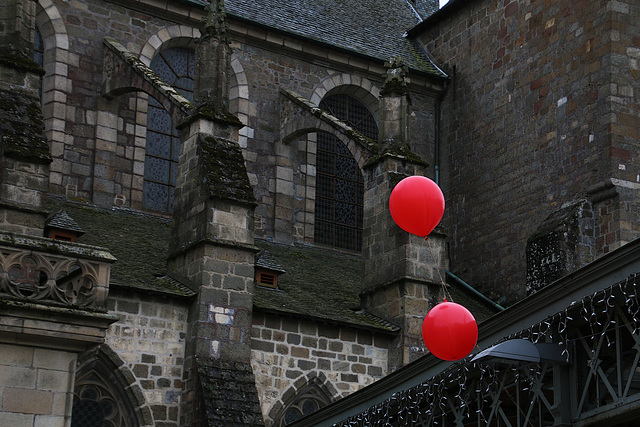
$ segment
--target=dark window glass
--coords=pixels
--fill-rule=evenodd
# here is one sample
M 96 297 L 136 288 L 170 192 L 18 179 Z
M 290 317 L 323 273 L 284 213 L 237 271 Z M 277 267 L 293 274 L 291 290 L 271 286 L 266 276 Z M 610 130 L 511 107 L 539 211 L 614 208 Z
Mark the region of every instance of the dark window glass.
M 42 67 L 44 63 L 44 45 L 42 37 L 39 29 L 36 25 L 35 29 L 34 42 L 34 58 L 33 58 L 36 63 Z
M 150 97 L 148 107 L 147 136 L 144 181 L 143 204 L 146 209 L 165 212 L 171 212 L 173 208 L 173 201 L 177 172 L 180 141 L 172 119 L 169 114 L 156 99 Z M 153 59 L 151 67 L 165 82 L 175 87 L 177 91 L 193 102 L 193 95 L 195 55 L 193 51 L 182 48 L 171 48 L 162 52 Z
M 311 383 L 306 386 L 286 405 L 281 414 L 274 422 L 274 426 L 279 427 L 283 427 L 296 421 L 303 417 L 313 413 L 330 403 L 331 400 L 323 385 Z
M 337 137 L 325 132 L 319 132 L 317 144 L 317 165 L 315 219 L 315 242 L 321 244 L 349 250 L 360 251 L 362 242 L 363 204 L 364 183 L 361 171 L 349 150 Z M 365 106 L 358 101 L 346 95 L 336 95 L 327 98 L 321 102 L 321 107 L 340 120 L 345 122 L 368 137 L 376 140 L 378 131 L 374 118 Z
M 39 29 L 36 25 L 35 29 L 34 40 L 34 48 L 33 55 L 34 55 L 33 59 L 40 67 L 44 67 L 44 45 L 42 37 Z M 39 88 L 39 96 L 42 101 L 42 80 L 41 78 Z

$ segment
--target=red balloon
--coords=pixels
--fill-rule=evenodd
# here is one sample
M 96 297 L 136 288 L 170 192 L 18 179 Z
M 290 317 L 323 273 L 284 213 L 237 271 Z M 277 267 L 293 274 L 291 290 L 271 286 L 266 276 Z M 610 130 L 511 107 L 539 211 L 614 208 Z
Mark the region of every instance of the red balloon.
M 441 359 L 448 361 L 455 361 L 463 358 L 469 355 L 477 343 L 478 333 L 478 329 L 477 324 L 472 314 L 462 305 L 451 302 L 445 302 L 438 304 L 429 311 L 425 317 L 422 328 L 422 334 L 424 342 L 426 346 L 432 354 Z
M 436 226 L 442 218 L 444 212 L 445 204 L 443 193 L 437 184 L 430 179 L 423 176 L 410 176 L 399 182 L 394 188 L 391 193 L 389 201 L 389 207 L 392 218 L 399 227 L 408 232 L 423 237 L 427 236 Z

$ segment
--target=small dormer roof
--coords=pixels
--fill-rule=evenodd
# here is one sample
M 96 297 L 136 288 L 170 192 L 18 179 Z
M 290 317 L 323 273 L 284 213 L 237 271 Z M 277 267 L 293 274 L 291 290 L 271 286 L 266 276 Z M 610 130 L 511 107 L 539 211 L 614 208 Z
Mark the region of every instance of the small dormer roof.
M 56 229 L 68 231 L 74 233 L 78 236 L 84 234 L 84 231 L 77 223 L 65 210 L 61 210 L 54 214 L 49 217 L 45 222 L 45 232 L 50 229 Z
M 266 249 L 264 249 L 259 253 L 255 263 L 257 267 L 263 268 L 279 273 L 285 273 L 286 271 L 282 265 L 278 263 L 275 257 Z

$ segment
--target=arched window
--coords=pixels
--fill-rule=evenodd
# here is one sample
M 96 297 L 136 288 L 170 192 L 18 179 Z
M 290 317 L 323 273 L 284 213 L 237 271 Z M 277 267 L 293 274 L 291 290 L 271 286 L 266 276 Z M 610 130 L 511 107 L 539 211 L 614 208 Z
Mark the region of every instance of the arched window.
M 275 419 L 274 427 L 283 427 L 292 423 L 305 416 L 306 416 L 331 403 L 331 399 L 328 392 L 324 390 L 324 388 L 317 380 L 311 382 L 301 389 L 293 399 L 285 405 L 279 416 Z
M 147 133 L 144 180 L 143 205 L 146 209 L 165 212 L 171 212 L 173 208 L 173 200 L 177 173 L 180 142 L 175 124 L 169 114 L 155 98 L 149 97 L 147 116 Z M 193 94 L 195 55 L 193 51 L 185 48 L 170 48 L 156 56 L 151 63 L 151 69 L 157 73 L 165 82 L 171 85 L 186 98 L 193 102 Z
M 318 132 L 317 140 L 316 188 L 314 242 L 348 250 L 361 251 L 362 241 L 364 179 L 356 161 L 346 146 L 337 137 L 325 132 Z M 377 139 L 378 130 L 375 120 L 367 108 L 357 100 L 347 95 L 341 94 L 327 97 L 321 102 L 320 107 L 371 139 Z
M 140 425 L 135 414 L 135 410 L 131 404 L 131 397 L 126 394 L 124 385 L 113 371 L 105 362 L 98 358 L 86 363 L 80 367 L 76 376 L 76 382 L 74 388 L 74 397 L 72 409 L 71 427 L 94 427 L 98 426 L 105 427 L 135 427 Z

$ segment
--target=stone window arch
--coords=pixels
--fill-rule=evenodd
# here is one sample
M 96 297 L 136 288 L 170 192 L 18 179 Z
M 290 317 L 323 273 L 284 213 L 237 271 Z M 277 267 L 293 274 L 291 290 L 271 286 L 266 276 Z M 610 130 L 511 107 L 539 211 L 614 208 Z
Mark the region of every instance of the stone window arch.
M 147 122 L 144 173 L 143 207 L 154 211 L 169 212 L 173 211 L 173 201 L 178 165 L 178 159 L 180 147 L 180 141 L 176 126 L 171 116 L 158 101 L 149 96 L 147 110 Z M 161 78 L 193 103 L 193 91 L 195 68 L 195 52 L 191 49 L 183 47 L 171 47 L 159 53 L 151 62 L 150 67 Z
M 362 246 L 364 179 L 361 171 L 355 159 L 347 147 L 336 136 L 326 132 L 321 131 L 317 133 L 315 210 L 314 243 L 360 252 Z M 352 96 L 342 93 L 337 93 L 326 97 L 319 103 L 321 108 L 373 140 L 377 139 L 378 129 L 373 115 L 364 104 Z
M 159 116 L 165 116 L 159 120 L 164 128 L 162 139 L 176 141 L 175 125 L 169 124 L 172 130 L 166 131 L 167 116 L 158 109 L 159 103 L 146 93 L 138 92 L 136 104 L 141 120 L 137 123 L 136 135 L 145 135 L 136 137 L 135 146 L 136 153 L 134 161 L 131 200 L 132 207 L 150 210 L 163 213 L 171 213 L 173 205 L 171 193 L 175 182 L 174 178 L 177 167 L 178 144 L 173 143 L 169 150 L 165 149 L 162 156 L 155 156 L 157 146 L 148 147 L 150 131 L 152 136 L 157 136 L 157 129 L 149 128 L 149 122 L 158 122 Z M 162 70 L 156 70 L 157 61 L 168 53 L 183 50 L 195 51 L 195 44 L 200 36 L 199 29 L 183 25 L 173 25 L 161 29 L 150 37 L 142 48 L 139 57 L 140 61 L 158 73 L 163 80 L 175 87 L 181 94 L 193 102 L 192 90 L 187 92 L 188 87 L 180 86 L 187 80 L 181 79 L 175 83 L 164 76 Z M 239 142 L 241 147 L 246 148 L 248 138 L 253 136 L 253 131 L 248 126 L 250 117 L 249 88 L 246 75 L 237 57 L 232 54 L 231 63 L 229 103 L 230 112 L 235 113 L 245 126 L 240 129 Z M 151 162 L 162 165 L 159 170 L 150 165 L 148 155 Z
M 108 355 L 110 351 L 103 346 L 97 350 L 90 352 L 81 357 L 76 375 L 71 420 L 71 427 L 139 427 L 151 425 L 149 414 L 143 416 L 144 412 L 140 406 L 131 387 Z M 112 357 L 118 358 L 114 353 Z
M 279 409 L 278 414 L 274 419 L 273 427 L 284 427 L 316 411 L 329 404 L 333 401 L 331 393 L 318 377 L 313 377 L 305 384 L 300 387 L 291 389 L 283 395 L 284 403 Z

